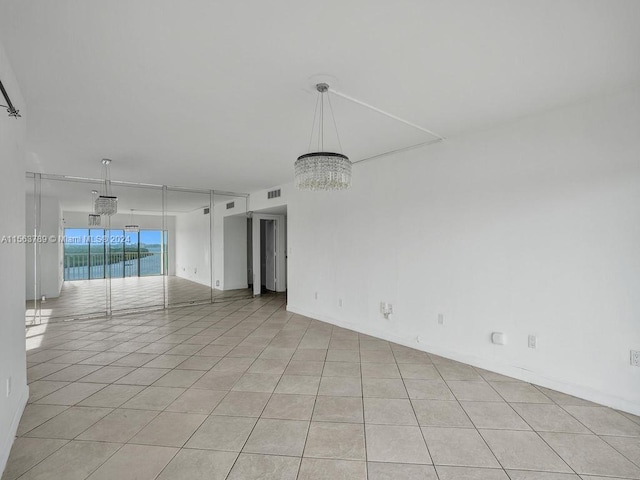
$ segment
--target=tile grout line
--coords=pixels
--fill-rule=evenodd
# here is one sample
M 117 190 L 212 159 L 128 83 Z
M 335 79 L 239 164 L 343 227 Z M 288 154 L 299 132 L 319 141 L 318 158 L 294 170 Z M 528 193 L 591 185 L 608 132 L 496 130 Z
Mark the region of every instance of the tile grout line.
M 556 450 L 552 448 L 540 434 L 540 433 L 531 426 L 522 415 L 519 414 L 504 397 L 500 392 L 493 388 L 493 386 L 487 381 L 492 388 L 505 402 L 521 419 L 541 441 L 551 449 L 554 453 L 571 471 L 573 473 L 579 476 L 579 475 L 567 462 Z M 479 433 L 485 442 L 486 444 L 486 440 L 482 435 L 478 429 Z M 548 398 L 543 392 L 539 392 L 547 398 Z M 524 383 L 527 385 L 532 385 L 527 382 Z M 556 472 L 561 474 L 567 472 Z M 554 401 L 549 398 L 552 402 Z M 515 403 L 520 403 L 518 402 L 512 402 Z
M 397 360 L 395 353 L 392 347 L 392 353 L 401 378 L 404 389 L 407 395 L 407 398 L 410 405 L 413 413 L 416 420 L 417 426 L 426 448 L 437 479 L 440 479 L 440 475 L 437 469 L 430 449 L 423 432 L 422 427 L 418 419 L 412 400 L 405 383 L 404 378 L 400 369 L 398 365 Z M 430 359 L 431 364 L 435 366 Z M 436 369 L 439 375 L 441 373 Z
M 207 418 L 211 416 L 211 414 L 209 414 L 203 421 L 192 433 L 186 441 L 184 442 L 182 447 L 178 447 L 178 449 L 176 453 L 172 458 L 154 478 L 158 478 L 164 471 L 173 460 L 180 452 L 193 436 L 199 429 L 204 423 L 207 419 Z M 243 341 L 251 335 L 257 328 L 268 320 L 275 312 L 271 312 L 273 313 L 263 321 L 255 328 L 245 337 L 244 337 Z M 246 315 L 248 316 L 238 322 L 232 327 L 225 331 L 225 334 L 227 333 L 234 328 L 240 323 L 250 316 L 251 315 Z M 233 386 L 238 383 L 237 382 L 237 380 L 231 387 L 231 388 L 227 393 L 218 403 L 218 406 L 223 401 L 232 390 Z M 235 465 L 235 464 L 241 453 L 241 450 L 237 455 L 227 475 L 228 476 Z M 212 366 L 212 368 L 207 371 L 211 371 L 213 368 Z M 226 358 L 226 355 L 222 357 L 222 358 Z M 252 364 L 255 363 L 255 359 L 253 363 L 252 361 Z M 217 404 L 215 408 L 214 406 L 214 411 L 217 406 Z M 231 315 L 231 313 L 228 315 L 227 316 Z M 227 317 L 224 317 L 222 320 Z M 220 322 L 216 322 L 216 324 L 218 323 Z M 224 335 L 224 334 L 220 335 L 220 336 Z M 257 426 L 257 422 L 256 420 L 256 424 Z M 252 428 L 255 428 L 255 424 L 254 427 Z M 218 363 L 217 361 L 216 365 Z M 247 367 L 250 368 L 250 367 L 251 366 Z M 194 323 L 196 322 L 191 322 Z M 241 341 L 240 343 L 242 343 Z M 233 453 L 235 453 L 234 451 Z M 257 361 L 257 358 L 256 359 Z M 239 382 L 239 379 L 238 380 Z M 266 408 L 266 405 L 265 406 Z M 213 414 L 213 411 L 212 412 Z M 259 417 L 258 418 L 259 420 Z M 253 429 L 252 430 L 253 432 Z M 247 439 L 248 441 L 248 438 Z
M 74 439 L 69 440 L 66 444 L 60 447 L 61 448 L 62 448 L 72 441 L 83 441 L 81 440 L 76 440 L 77 437 L 81 435 L 96 424 L 97 423 L 104 418 L 104 417 L 103 417 L 99 419 L 91 425 L 74 437 Z M 128 445 L 128 443 L 126 442 L 122 444 L 121 445 L 111 456 L 110 456 L 94 470 L 86 477 L 84 478 L 86 478 L 92 474 L 114 455 L 124 447 L 124 445 Z M 24 433 L 27 433 L 44 424 L 66 411 L 75 406 L 77 406 L 77 402 L 76 404 L 69 406 L 63 411 L 51 418 L 47 420 L 41 424 L 26 432 Z M 39 464 L 46 460 L 48 458 L 56 452 L 52 452 L 51 454 L 42 459 L 36 464 L 31 467 L 26 471 L 21 474 L 20 477 L 21 477 L 37 466 Z M 118 408 L 122 408 L 121 407 L 111 408 L 111 412 L 108 413 L 105 417 L 111 414 L 114 411 Z M 113 385 L 115 383 L 111 382 L 113 383 L 106 385 L 101 389 L 93 393 L 97 393 L 105 388 L 109 385 Z M 164 411 L 165 410 L 162 410 L 158 412 L 157 413 L 154 417 L 154 419 Z M 236 325 L 233 326 L 226 330 L 225 333 L 237 326 L 237 322 Z M 216 321 L 213 325 L 217 324 L 218 323 L 227 317 L 225 316 L 217 322 Z M 138 393 L 141 393 L 149 387 L 150 385 L 149 386 L 145 386 L 145 389 Z M 23 437 L 26 438 L 40 438 L 38 437 Z M 173 320 L 175 321 L 183 317 L 179 317 L 175 319 Z M 140 430 L 140 431 L 144 428 L 147 426 L 143 426 Z M 75 383 L 78 381 L 69 383 L 70 384 Z M 103 442 L 106 443 L 114 443 L 112 442 Z M 227 315 L 227 316 L 231 315 L 231 313 Z M 146 411 L 148 411 L 144 409 L 140 409 Z M 92 408 L 90 407 L 85 407 L 88 408 Z M 272 312 L 272 316 L 274 312 Z M 265 322 L 263 320 L 263 322 L 261 324 Z M 184 328 L 186 327 L 182 327 L 180 328 Z M 136 368 L 140 368 L 142 367 L 138 367 Z M 196 322 L 194 321 L 195 322 L 190 322 L 192 323 Z M 134 351 L 135 352 L 130 352 L 132 353 L 136 352 Z M 84 398 L 83 400 L 80 401 L 84 401 Z M 144 325 L 144 324 L 145 323 L 141 324 Z M 112 364 L 107 365 L 108 366 Z M 183 315 L 186 316 L 188 315 Z M 149 322 L 144 322 L 147 323 Z M 131 327 L 134 328 L 136 327 Z M 159 328 L 161 327 L 156 327 Z M 144 348 L 146 347 L 141 347 Z M 85 377 L 80 377 L 83 378 Z M 57 451 L 60 449 L 56 450 Z M 177 456 L 177 451 L 176 454 Z
M 242 453 L 252 434 L 260 420 L 268 404 L 273 396 L 276 389 L 282 379 L 287 368 L 292 360 L 293 356 L 295 355 L 295 351 L 302 340 L 308 329 L 311 324 L 311 320 L 308 324 L 304 334 L 300 338 L 295 349 L 283 371 L 278 382 L 271 393 L 268 399 L 257 418 L 256 421 L 239 452 L 237 457 L 225 478 L 228 479 Z M 276 337 L 274 336 L 270 341 L 265 348 L 266 349 L 273 340 Z M 299 469 L 302 461 L 302 457 L 303 451 L 300 458 L 300 463 L 297 469 Z M 293 317 L 293 314 L 289 319 L 285 325 L 289 323 Z M 309 425 L 307 428 L 307 434 L 308 436 Z M 256 362 L 254 361 L 252 364 Z

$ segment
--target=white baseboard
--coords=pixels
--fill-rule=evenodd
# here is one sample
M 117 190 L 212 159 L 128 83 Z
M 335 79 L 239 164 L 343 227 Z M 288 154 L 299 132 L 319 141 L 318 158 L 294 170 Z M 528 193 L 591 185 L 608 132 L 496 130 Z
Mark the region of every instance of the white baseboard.
M 619 410 L 640 416 L 640 405 L 636 402 L 613 395 L 607 392 L 600 391 L 587 386 L 575 384 L 560 378 L 540 372 L 531 371 L 515 366 L 496 361 L 442 348 L 436 345 L 431 345 L 427 343 L 419 343 L 404 337 L 394 335 L 389 332 L 373 328 L 367 328 L 362 325 L 344 321 L 288 304 L 287 311 L 315 319 L 364 334 L 379 338 L 412 348 L 471 365 L 480 368 L 524 381 Z
M 249 288 L 247 282 L 243 283 L 230 284 L 230 285 L 225 284 L 223 288 L 221 290 L 223 291 L 234 290 L 243 289 L 247 289 Z M 221 289 L 216 288 L 216 290 L 220 290 Z
M 16 436 L 18 427 L 29 397 L 29 389 L 28 385 L 24 385 L 18 404 L 18 407 L 14 415 L 9 429 L 6 433 L 4 438 L 0 438 L 1 445 L 0 452 L 0 477 L 5 469 L 14 440 Z

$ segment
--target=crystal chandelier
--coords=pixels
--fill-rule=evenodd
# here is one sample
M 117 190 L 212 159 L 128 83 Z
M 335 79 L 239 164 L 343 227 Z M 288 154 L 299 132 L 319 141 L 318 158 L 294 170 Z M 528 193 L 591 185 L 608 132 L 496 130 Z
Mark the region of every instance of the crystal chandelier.
M 90 193 L 92 194 L 91 211 L 93 212 L 88 215 L 88 226 L 101 226 L 101 216 L 95 213 L 95 207 L 98 191 L 94 190 Z
M 127 232 L 139 232 L 140 228 L 138 224 L 134 224 L 133 213 L 134 209 L 131 209 L 131 215 L 130 224 L 124 226 L 124 231 Z
M 110 167 L 111 159 L 102 159 L 104 183 L 101 195 L 96 198 L 95 205 L 95 213 L 99 215 L 106 215 L 110 216 L 117 213 L 117 197 L 112 195 L 110 175 Z
M 328 152 L 324 151 L 324 97 L 329 89 L 329 85 L 325 83 L 318 83 L 316 87 L 318 95 L 309 149 L 313 140 L 313 136 L 319 103 L 320 107 L 318 133 L 318 151 L 299 156 L 294 165 L 296 187 L 301 190 L 341 190 L 351 188 L 351 178 L 352 164 L 348 157 L 340 153 Z M 341 146 L 329 95 L 326 96 L 336 132 L 338 143 L 341 150 Z

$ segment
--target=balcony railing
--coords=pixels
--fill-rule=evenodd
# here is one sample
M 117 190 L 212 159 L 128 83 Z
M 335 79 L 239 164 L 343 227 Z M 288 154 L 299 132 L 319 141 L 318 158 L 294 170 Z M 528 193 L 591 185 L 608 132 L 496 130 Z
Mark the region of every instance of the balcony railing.
M 162 254 L 158 252 L 113 252 L 106 256 L 101 253 L 64 254 L 64 280 L 82 280 L 106 278 L 157 275 L 162 275 Z

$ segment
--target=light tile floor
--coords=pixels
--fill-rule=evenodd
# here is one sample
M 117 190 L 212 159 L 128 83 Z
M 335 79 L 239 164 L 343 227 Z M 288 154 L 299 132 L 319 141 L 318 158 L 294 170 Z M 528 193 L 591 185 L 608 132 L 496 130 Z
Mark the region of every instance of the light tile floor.
M 211 301 L 218 302 L 252 297 L 253 292 L 248 289 L 242 289 L 221 291 L 175 276 L 150 276 L 142 277 L 111 278 L 111 307 L 113 312 L 126 312 L 138 309 L 162 308 L 166 299 L 169 305 L 178 305 Z M 48 299 L 44 302 L 29 300 L 26 304 L 26 319 L 28 326 L 54 319 L 94 315 L 106 312 L 106 297 L 107 279 L 95 279 L 93 280 L 64 281 L 59 297 Z
M 163 479 L 261 480 L 384 480 L 569 480 L 640 479 L 640 419 L 566 395 L 286 312 L 282 295 L 123 316 L 41 325 L 27 329 L 28 375 L 31 393 L 3 480 Z

